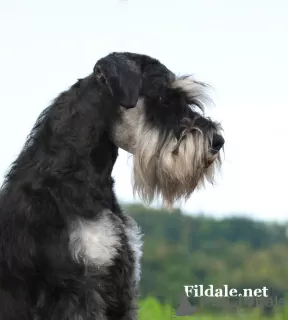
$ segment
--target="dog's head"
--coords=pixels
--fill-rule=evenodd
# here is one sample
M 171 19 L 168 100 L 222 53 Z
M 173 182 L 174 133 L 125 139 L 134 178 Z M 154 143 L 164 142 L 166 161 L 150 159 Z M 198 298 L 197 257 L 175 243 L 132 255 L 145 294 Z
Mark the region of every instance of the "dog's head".
M 111 138 L 115 145 L 133 154 L 134 166 L 133 170 L 134 176 L 133 187 L 143 201 L 150 202 L 157 196 L 161 197 L 165 206 L 171 207 L 175 201 L 182 199 L 186 200 L 197 187 L 204 186 L 205 181 L 213 183 L 216 168 L 220 169 L 221 161 L 220 151 L 225 143 L 221 133 L 221 125 L 204 116 L 205 104 L 211 101 L 206 93 L 207 86 L 189 77 L 178 77 L 157 60 L 145 55 L 129 53 L 113 53 L 98 61 L 94 69 L 95 76 L 104 80 L 109 88 L 112 95 L 119 105 L 119 115 L 111 130 Z

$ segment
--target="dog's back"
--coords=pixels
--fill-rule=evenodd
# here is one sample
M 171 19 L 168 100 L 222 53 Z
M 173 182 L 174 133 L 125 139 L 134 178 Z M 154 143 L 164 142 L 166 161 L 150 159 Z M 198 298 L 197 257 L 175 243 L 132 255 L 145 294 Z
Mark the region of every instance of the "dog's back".
M 79 81 L 55 100 L 52 105 L 43 112 L 31 133 L 23 150 L 12 166 L 2 187 L 0 199 L 0 320 L 7 320 L 48 320 L 125 319 L 136 318 L 135 304 L 137 275 L 135 269 L 136 262 L 133 247 L 138 232 L 137 228 L 130 219 L 122 214 L 115 198 L 111 172 L 117 156 L 117 147 L 111 143 L 106 130 L 110 120 L 116 112 L 116 105 L 109 95 L 105 96 L 106 86 L 94 77 L 90 76 Z

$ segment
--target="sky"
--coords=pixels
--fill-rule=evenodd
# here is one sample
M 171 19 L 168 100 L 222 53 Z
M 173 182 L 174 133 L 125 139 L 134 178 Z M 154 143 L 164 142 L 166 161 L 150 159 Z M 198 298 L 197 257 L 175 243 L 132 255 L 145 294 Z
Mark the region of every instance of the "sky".
M 258 219 L 287 221 L 288 214 L 287 191 L 288 171 L 286 165 L 288 154 L 287 148 L 288 76 L 288 2 L 284 0 L 176 0 L 52 0 L 48 1 L 30 0 L 0 0 L 0 176 L 2 181 L 6 170 L 19 153 L 38 115 L 60 92 L 65 90 L 78 79 L 91 73 L 97 60 L 113 51 L 128 51 L 147 54 L 158 59 L 176 74 L 193 74 L 214 87 L 213 96 L 216 106 L 209 111 L 213 118 L 221 122 L 225 132 L 225 158 L 221 174 L 217 180 L 217 184 L 197 192 L 181 207 L 185 212 L 195 214 L 202 213 L 221 218 L 228 215 L 244 215 Z M 134 201 L 131 185 L 132 157 L 121 150 L 113 172 L 116 182 L 116 193 L 121 201 L 129 202 Z

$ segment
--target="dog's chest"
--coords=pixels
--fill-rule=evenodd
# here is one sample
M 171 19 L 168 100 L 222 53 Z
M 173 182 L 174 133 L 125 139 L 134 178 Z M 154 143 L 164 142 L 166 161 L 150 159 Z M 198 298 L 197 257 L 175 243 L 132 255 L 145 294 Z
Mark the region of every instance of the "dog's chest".
M 134 279 L 138 284 L 140 277 L 140 262 L 142 254 L 142 243 L 140 230 L 134 219 L 126 215 L 123 221 L 111 212 L 106 211 L 99 214 L 101 215 L 94 220 L 90 220 L 80 219 L 76 221 L 71 225 L 70 234 L 70 251 L 74 260 L 80 263 L 83 263 L 88 266 L 94 266 L 98 268 L 103 268 L 113 265 L 114 262 L 118 255 L 123 254 L 123 247 L 128 247 L 132 255 L 134 266 Z

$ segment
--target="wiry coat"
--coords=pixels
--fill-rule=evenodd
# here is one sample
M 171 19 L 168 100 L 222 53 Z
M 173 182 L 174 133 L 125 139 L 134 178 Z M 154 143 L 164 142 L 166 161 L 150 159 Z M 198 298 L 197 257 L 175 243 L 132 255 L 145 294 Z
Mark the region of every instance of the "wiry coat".
M 134 155 L 134 189 L 145 200 L 152 201 L 155 196 L 162 195 L 164 202 L 170 206 L 181 197 L 187 198 L 196 187 L 206 179 L 213 181 L 215 165 L 220 161 L 219 151 L 224 143 L 219 125 L 197 111 L 206 98 L 203 85 L 186 77 L 178 78 L 157 60 L 143 55 L 127 53 L 113 53 L 97 62 L 91 75 L 79 81 L 55 100 L 40 116 L 33 129 L 22 152 L 13 164 L 7 175 L 0 194 L 0 320 L 137 320 L 136 304 L 140 276 L 141 236 L 134 220 L 122 213 L 115 196 L 111 174 L 120 147 Z
M 135 306 L 136 289 L 135 266 L 135 254 L 129 240 L 128 226 L 132 223 L 129 218 L 122 214 L 114 194 L 111 172 L 119 150 L 110 140 L 108 134 L 109 125 L 117 115 L 118 105 L 111 95 L 106 85 L 92 75 L 84 79 L 80 80 L 67 91 L 61 94 L 40 116 L 23 150 L 13 165 L 2 188 L 0 202 L 0 320 L 48 319 L 53 320 L 71 320 L 134 319 L 136 315 Z M 113 255 L 102 250 L 103 263 L 87 264 L 83 262 L 84 256 L 79 255 L 76 261 L 71 254 L 71 229 L 81 221 L 91 222 L 96 221 L 104 230 L 100 230 L 105 243 L 105 227 L 100 225 L 104 214 L 108 224 L 117 226 L 117 251 Z M 105 260 L 105 254 L 113 258 L 112 264 Z

